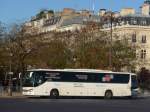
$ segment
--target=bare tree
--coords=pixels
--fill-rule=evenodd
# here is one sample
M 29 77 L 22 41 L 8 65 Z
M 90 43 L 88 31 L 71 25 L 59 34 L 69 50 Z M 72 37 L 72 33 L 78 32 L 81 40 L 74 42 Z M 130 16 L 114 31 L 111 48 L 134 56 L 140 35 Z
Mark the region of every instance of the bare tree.
M 12 26 L 10 30 L 7 34 L 7 37 L 5 39 L 5 46 L 4 46 L 6 54 L 7 54 L 7 58 L 9 65 L 8 63 L 9 69 L 9 71 L 13 71 L 15 77 L 18 77 L 18 73 L 21 72 L 23 75 L 24 73 L 24 72 L 27 68 L 27 63 L 26 61 L 29 55 L 33 54 L 35 52 L 41 47 L 43 46 L 42 39 L 41 37 L 40 39 L 40 35 L 36 36 L 33 36 L 27 33 L 25 27 L 22 25 L 18 25 L 16 24 Z M 20 85 L 22 85 L 22 81 L 21 80 Z

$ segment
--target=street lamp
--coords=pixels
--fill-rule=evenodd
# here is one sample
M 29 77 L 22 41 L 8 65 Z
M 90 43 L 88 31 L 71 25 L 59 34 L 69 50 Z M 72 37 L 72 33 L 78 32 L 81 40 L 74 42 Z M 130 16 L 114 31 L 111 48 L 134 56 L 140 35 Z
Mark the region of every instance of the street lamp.
M 110 17 L 110 41 L 109 54 L 109 67 L 112 71 L 112 39 L 113 33 L 112 29 L 113 25 L 112 27 L 113 23 L 113 13 L 111 11 L 110 14 L 111 12 Z
M 9 73 L 8 71 L 9 80 L 8 91 L 8 95 L 11 96 L 12 96 L 12 74 L 13 76 L 12 68 L 11 63 L 12 65 L 12 53 L 8 54 L 10 55 L 9 64 Z
M 109 60 L 108 64 L 109 63 L 108 65 L 109 69 L 113 70 L 112 69 L 112 59 L 113 61 L 112 57 L 113 59 L 112 54 L 112 46 L 113 48 L 112 44 L 113 38 L 112 40 L 113 36 L 113 22 L 115 18 L 114 16 L 113 18 L 113 14 L 115 14 L 111 11 L 110 11 L 106 13 L 104 17 L 104 23 L 106 20 L 106 24 L 108 24 L 109 25 L 110 23 L 109 29 L 110 27 L 110 33 L 109 46 Z
M 75 69 L 77 66 L 77 56 L 73 56 L 73 61 Z

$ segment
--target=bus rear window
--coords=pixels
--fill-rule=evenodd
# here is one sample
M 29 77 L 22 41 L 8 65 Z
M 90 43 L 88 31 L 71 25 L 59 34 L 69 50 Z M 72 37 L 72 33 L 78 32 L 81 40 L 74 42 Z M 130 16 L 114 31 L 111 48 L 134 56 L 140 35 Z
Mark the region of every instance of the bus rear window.
M 138 84 L 137 77 L 138 76 L 135 75 L 131 76 L 131 88 L 134 89 L 138 88 Z

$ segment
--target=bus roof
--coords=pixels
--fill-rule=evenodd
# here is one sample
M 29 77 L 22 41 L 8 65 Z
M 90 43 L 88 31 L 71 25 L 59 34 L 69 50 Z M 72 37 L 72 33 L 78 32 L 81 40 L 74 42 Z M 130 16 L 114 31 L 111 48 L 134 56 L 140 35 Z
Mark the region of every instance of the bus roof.
M 31 69 L 26 71 L 66 71 L 79 72 L 111 72 L 113 71 L 105 70 L 91 69 Z
M 95 73 L 114 73 L 127 74 L 135 75 L 137 74 L 126 72 L 114 72 L 109 70 L 105 70 L 93 69 L 31 69 L 26 71 L 56 71 L 69 72 L 87 72 L 92 73 L 90 72 Z

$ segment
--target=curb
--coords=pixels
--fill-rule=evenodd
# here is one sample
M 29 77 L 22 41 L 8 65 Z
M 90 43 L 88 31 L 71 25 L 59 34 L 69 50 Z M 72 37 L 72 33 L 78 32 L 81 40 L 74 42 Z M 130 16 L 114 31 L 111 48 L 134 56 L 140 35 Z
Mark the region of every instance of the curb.
M 28 98 L 25 96 L 0 96 L 0 98 L 9 98 L 7 99 L 12 98 L 16 98 L 14 99 L 18 98 L 16 99 L 23 98 Z

